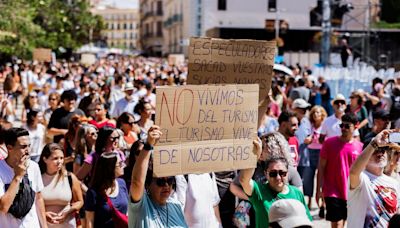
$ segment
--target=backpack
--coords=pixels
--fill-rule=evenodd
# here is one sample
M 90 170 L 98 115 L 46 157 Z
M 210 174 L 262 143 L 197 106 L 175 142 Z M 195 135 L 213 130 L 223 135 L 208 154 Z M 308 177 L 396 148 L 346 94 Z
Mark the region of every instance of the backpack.
M 400 96 L 393 96 L 392 94 L 391 98 L 392 104 L 390 110 L 390 116 L 391 120 L 398 120 L 396 119 L 400 118 Z

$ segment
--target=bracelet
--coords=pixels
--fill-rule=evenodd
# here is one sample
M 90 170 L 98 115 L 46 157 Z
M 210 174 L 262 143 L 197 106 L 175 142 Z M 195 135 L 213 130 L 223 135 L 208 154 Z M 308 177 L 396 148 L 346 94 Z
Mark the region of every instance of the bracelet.
M 144 150 L 150 151 L 154 149 L 155 148 L 151 145 L 147 143 L 145 143 L 143 147 Z
M 371 140 L 370 145 L 374 148 L 372 149 L 377 150 L 379 147 L 375 140 L 375 138 Z

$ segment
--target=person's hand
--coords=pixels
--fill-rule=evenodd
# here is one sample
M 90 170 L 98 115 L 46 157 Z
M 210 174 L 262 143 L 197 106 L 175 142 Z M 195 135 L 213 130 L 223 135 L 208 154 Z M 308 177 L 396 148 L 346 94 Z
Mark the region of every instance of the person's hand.
M 53 212 L 52 212 L 48 211 L 50 212 L 45 212 L 47 222 L 54 224 L 58 224 L 57 220 L 58 216 L 58 214 Z
M 56 223 L 60 224 L 64 223 L 68 216 L 68 213 L 64 212 L 60 212 L 57 216 L 56 219 Z
M 151 146 L 155 146 L 158 141 L 160 138 L 162 134 L 161 130 L 160 132 L 160 127 L 156 125 L 154 125 L 149 129 L 148 134 L 147 143 L 151 145 Z
M 1 106 L 3 110 L 6 106 L 7 106 L 8 102 L 5 98 L 2 102 Z
M 305 144 L 311 144 L 312 142 L 312 138 L 313 140 L 312 135 L 311 135 L 307 137 L 306 137 L 304 141 Z
M 27 168 L 27 164 L 29 161 L 29 155 L 23 155 L 21 158 L 14 167 L 14 172 L 16 177 L 23 177 L 26 173 Z
M 253 153 L 257 156 L 257 159 L 259 159 L 261 155 L 262 151 L 262 142 L 260 138 L 256 138 L 258 139 L 253 140 L 253 145 L 254 145 L 253 149 Z
M 381 131 L 371 142 L 373 144 L 371 145 L 376 144 L 377 147 L 389 147 L 398 150 L 400 150 L 400 146 L 396 143 L 393 143 L 389 142 L 389 137 L 390 133 L 396 132 L 400 132 L 400 129 L 394 129 L 390 130 L 385 130 Z

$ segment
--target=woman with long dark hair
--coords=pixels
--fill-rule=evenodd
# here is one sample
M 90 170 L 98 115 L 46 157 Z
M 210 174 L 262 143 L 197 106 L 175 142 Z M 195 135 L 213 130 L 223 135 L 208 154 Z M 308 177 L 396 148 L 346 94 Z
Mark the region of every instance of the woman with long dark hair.
M 118 177 L 123 176 L 125 164 L 118 153 L 114 152 L 109 153 L 103 153 L 99 158 L 96 164 L 90 187 L 86 195 L 86 203 L 85 207 L 86 217 L 86 228 L 99 227 L 116 227 L 113 218 L 113 212 L 112 207 L 114 208 L 123 214 L 127 214 L 128 202 L 128 191 L 124 180 Z
M 121 129 L 124 134 L 123 139 L 127 145 L 128 148 L 130 148 L 134 142 L 138 141 L 138 136 L 136 132 L 136 131 L 140 131 L 139 127 L 135 124 L 135 119 L 133 115 L 127 112 L 124 112 L 118 117 L 117 122 L 117 128 Z
M 134 112 L 140 115 L 140 119 L 137 122 L 138 127 L 139 125 L 140 131 L 140 136 L 139 134 L 140 139 L 145 140 L 146 140 L 147 136 L 147 133 L 151 126 L 153 126 L 154 122 L 151 120 L 152 108 L 151 104 L 143 99 L 141 99 L 137 105 L 135 107 Z
M 83 206 L 83 199 L 79 181 L 75 176 L 75 175 L 66 171 L 64 165 L 64 154 L 61 147 L 55 143 L 50 143 L 45 146 L 41 154 L 39 162 L 40 172 L 41 170 L 44 188 L 41 192 L 44 202 L 48 227 L 67 228 L 76 227 L 75 213 Z
M 75 144 L 75 156 L 73 168 L 73 172 L 77 174 L 78 171 L 82 166 L 86 158 L 91 152 L 95 151 L 95 145 L 97 138 L 98 134 L 98 130 L 94 125 L 88 124 L 84 124 L 79 127 L 79 128 L 76 135 Z
M 79 180 L 83 180 L 88 177 L 92 177 L 93 175 L 95 165 L 100 156 L 104 153 L 108 153 L 117 152 L 120 156 L 123 161 L 125 160 L 125 156 L 121 152 L 117 150 L 118 146 L 118 142 L 120 137 L 118 133 L 115 128 L 107 127 L 107 126 L 100 129 L 98 133 L 97 139 L 95 145 L 95 151 L 91 152 L 85 159 L 82 167 L 78 170 L 77 176 Z

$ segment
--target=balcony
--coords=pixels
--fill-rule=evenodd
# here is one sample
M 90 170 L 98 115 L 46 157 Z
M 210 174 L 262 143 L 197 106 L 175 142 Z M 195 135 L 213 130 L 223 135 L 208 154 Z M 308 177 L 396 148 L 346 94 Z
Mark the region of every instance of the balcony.
M 156 11 L 149 11 L 144 13 L 143 16 L 142 20 L 144 20 L 150 17 L 155 16 L 161 16 L 163 15 L 163 11 L 158 10 Z
M 183 21 L 183 17 L 182 14 L 174 14 L 174 15 L 170 17 L 165 21 L 164 22 L 163 24 L 165 28 L 171 27 L 172 26 L 176 23 L 182 22 Z

